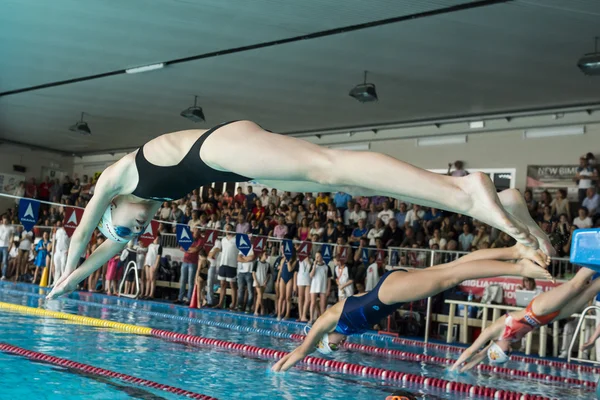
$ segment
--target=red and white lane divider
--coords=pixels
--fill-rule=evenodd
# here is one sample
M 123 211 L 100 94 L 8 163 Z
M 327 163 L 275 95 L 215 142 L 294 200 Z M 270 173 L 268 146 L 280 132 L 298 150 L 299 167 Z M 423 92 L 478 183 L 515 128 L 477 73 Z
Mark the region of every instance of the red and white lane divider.
M 344 348 L 369 354 L 385 357 L 389 357 L 406 361 L 426 362 L 439 365 L 452 365 L 456 360 L 446 358 L 414 353 L 391 349 L 387 349 L 374 346 L 363 345 L 345 342 Z M 596 388 L 595 382 L 571 378 L 566 378 L 549 374 L 530 372 L 502 367 L 497 367 L 480 363 L 477 368 L 481 370 L 508 375 L 537 379 L 547 381 L 572 385 L 574 384 L 590 388 Z
M 600 374 L 600 368 L 581 364 L 574 364 L 566 362 L 553 360 L 549 360 L 532 357 L 515 355 L 511 355 L 511 360 L 538 365 L 542 365 L 562 369 L 594 373 Z M 444 344 L 430 343 L 426 343 L 414 340 L 395 338 L 393 342 L 403 345 L 432 348 L 438 350 L 443 350 L 460 353 L 466 349 L 462 347 Z
M 510 400 L 550 400 L 550 398 L 537 395 L 532 395 L 486 387 L 472 385 L 465 383 L 448 381 L 443 379 L 431 378 L 413 374 L 379 368 L 367 367 L 362 365 L 309 356 L 303 360 L 303 364 L 329 369 L 343 374 L 372 377 L 395 382 L 411 383 L 419 386 L 436 388 L 450 392 L 456 392 L 487 397 L 495 399 Z M 219 340 L 161 330 L 152 329 L 151 336 L 210 347 L 224 349 L 268 359 L 279 359 L 285 356 L 286 352 L 249 345 Z
M 68 368 L 76 369 L 90 374 L 117 379 L 136 384 L 170 392 L 179 395 L 195 399 L 208 400 L 217 400 L 216 398 L 167 385 L 120 373 L 65 359 L 25 349 L 4 343 L 0 343 L 0 351 L 25 357 L 31 359 Z

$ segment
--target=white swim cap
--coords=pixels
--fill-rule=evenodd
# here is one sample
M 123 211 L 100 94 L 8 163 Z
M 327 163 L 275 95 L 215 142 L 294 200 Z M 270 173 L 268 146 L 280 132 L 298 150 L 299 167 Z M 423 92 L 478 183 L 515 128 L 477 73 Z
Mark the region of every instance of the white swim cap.
M 498 364 L 503 364 L 509 361 L 509 357 L 503 349 L 494 341 L 487 351 L 488 358 L 491 364 L 500 365 Z
M 134 236 L 129 228 L 115 227 L 112 222 L 112 211 L 113 205 L 111 204 L 105 211 L 99 222 L 97 227 L 104 236 L 109 239 L 113 241 L 121 243 L 125 243 L 129 242 L 132 238 Z
M 316 350 L 320 353 L 324 355 L 328 356 L 332 355 L 334 351 L 331 348 L 329 342 L 329 337 L 328 333 L 324 333 L 322 337 L 316 345 Z M 306 336 L 310 330 L 312 326 L 308 325 L 307 324 L 304 328 L 304 332 Z

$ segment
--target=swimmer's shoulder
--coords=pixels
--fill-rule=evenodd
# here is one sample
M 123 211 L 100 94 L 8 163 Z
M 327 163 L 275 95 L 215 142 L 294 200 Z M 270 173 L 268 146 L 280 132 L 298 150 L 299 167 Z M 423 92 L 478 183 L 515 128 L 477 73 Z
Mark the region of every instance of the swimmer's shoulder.
M 96 191 L 101 190 L 111 193 L 112 195 L 129 194 L 133 192 L 137 186 L 138 180 L 138 175 L 135 163 L 135 156 L 138 150 L 126 155 L 105 169 L 100 176 L 96 187 Z

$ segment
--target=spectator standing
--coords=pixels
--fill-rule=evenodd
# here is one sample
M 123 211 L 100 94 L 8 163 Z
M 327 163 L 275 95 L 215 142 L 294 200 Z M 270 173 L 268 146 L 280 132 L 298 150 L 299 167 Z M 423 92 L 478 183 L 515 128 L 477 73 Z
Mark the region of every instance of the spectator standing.
M 585 198 L 587 193 L 587 189 L 596 186 L 598 179 L 598 172 L 596 168 L 588 163 L 588 159 L 584 156 L 582 156 L 579 161 L 580 165 L 577 169 L 576 175 L 574 179 L 578 185 L 578 193 L 579 203 L 582 203 Z
M 463 177 L 469 174 L 468 171 L 464 170 L 464 164 L 462 161 L 458 160 L 454 162 L 454 166 L 455 170 L 451 172 L 452 164 L 453 163 L 448 163 L 448 170 L 447 174 L 454 177 Z
M 254 316 L 262 315 L 265 315 L 266 311 L 264 306 L 264 302 L 263 295 L 265 293 L 267 284 L 269 281 L 272 274 L 270 265 L 267 260 L 267 253 L 265 250 L 261 255 L 259 260 L 254 265 L 252 274 L 254 282 L 253 286 L 256 288 L 256 296 Z
M 15 204 L 18 206 L 20 199 L 20 198 L 25 197 L 25 184 L 22 180 L 15 189 L 13 193 L 14 197 L 19 197 L 15 199 Z
M 9 249 L 10 244 L 14 235 L 14 230 L 12 226 L 8 224 L 8 219 L 7 215 L 2 215 L 2 222 L 0 226 L 0 259 L 2 274 L 1 280 L 6 280 L 7 276 L 8 257 Z
M 58 220 L 56 223 L 56 231 L 53 240 L 54 266 L 54 284 L 59 281 L 65 271 L 66 261 L 67 257 L 67 253 L 70 243 L 70 239 L 62 225 L 62 221 Z
M 145 281 L 145 291 L 142 298 L 150 299 L 154 299 L 158 267 L 159 267 L 162 254 L 162 247 L 160 244 L 160 233 L 157 233 L 152 243 L 148 247 L 148 251 L 145 257 L 144 269 Z M 187 298 L 191 300 L 191 296 L 189 294 Z M 192 259 L 195 257 L 188 257 L 188 259 Z M 196 246 L 200 245 L 197 241 Z M 196 251 L 196 258 L 198 253 Z M 179 284 L 181 285 L 181 279 Z M 181 286 L 180 287 L 180 293 L 181 291 Z
M 247 186 L 247 194 L 246 196 L 247 206 L 244 208 L 247 209 L 249 204 L 253 205 L 255 204 L 255 200 L 259 197 L 253 191 L 253 187 L 251 186 Z M 242 203 L 243 205 L 243 200 Z
M 37 192 L 37 187 L 35 178 L 30 178 L 29 182 L 25 185 L 25 197 L 30 198 L 37 198 L 38 193 Z
M 206 291 L 207 305 L 212 308 L 215 304 L 214 291 L 214 286 L 217 276 L 218 265 L 220 265 L 220 259 L 222 255 L 221 251 L 222 247 L 221 240 L 217 239 L 213 247 L 209 252 L 207 259 L 209 263 L 209 267 L 206 282 Z
M 246 198 L 246 197 L 243 193 L 243 191 L 241 187 L 237 187 L 236 191 L 236 195 L 234 196 L 234 200 L 235 204 L 241 205 L 244 201 Z
M 352 200 L 352 196 L 347 193 L 343 192 L 338 192 L 334 195 L 333 202 L 333 203 L 337 209 L 340 215 L 344 215 L 344 211 L 349 208 L 348 207 L 348 203 Z
M 238 297 L 238 311 L 249 313 L 251 310 L 254 303 L 253 299 L 253 274 L 252 276 L 253 266 L 256 258 L 252 248 L 246 257 L 240 250 L 237 259 L 237 263 Z M 247 289 L 247 301 L 245 301 L 245 292 Z
M 227 286 L 229 286 L 231 290 L 232 302 L 230 306 L 230 310 L 235 310 L 237 306 L 237 286 L 236 282 L 237 278 L 237 257 L 239 252 L 236 246 L 236 238 L 235 233 L 231 224 L 227 224 L 225 227 L 225 237 L 223 237 L 221 241 L 222 251 L 218 273 L 218 278 L 221 284 L 219 302 L 216 308 L 221 308 L 225 306 L 225 301 Z
M 181 265 L 180 286 L 178 298 L 176 302 L 178 304 L 184 302 L 188 305 L 191 300 L 198 263 L 199 252 L 202 245 L 202 241 L 200 235 L 200 231 L 196 228 L 193 232 L 193 242 L 190 247 L 186 250 L 180 247 L 180 251 L 184 251 L 183 261 Z M 187 296 L 185 296 L 186 292 L 186 283 L 187 285 Z
M 347 266 L 339 259 L 335 258 L 334 261 L 336 268 L 336 281 L 338 288 L 338 298 L 340 301 L 354 295 L 353 281 L 350 277 L 349 271 Z
M 38 188 L 38 193 L 39 199 L 45 201 L 49 201 L 50 199 L 50 189 L 52 185 L 51 184 L 49 176 L 46 176 L 43 182 L 41 182 Z
M 268 206 L 270 203 L 270 198 L 268 189 L 264 188 L 261 191 L 260 201 L 262 207 L 268 207 Z
M 365 291 L 369 292 L 373 290 L 379 281 L 379 268 L 377 264 L 378 263 L 372 262 L 368 267 L 366 272 L 365 281 Z

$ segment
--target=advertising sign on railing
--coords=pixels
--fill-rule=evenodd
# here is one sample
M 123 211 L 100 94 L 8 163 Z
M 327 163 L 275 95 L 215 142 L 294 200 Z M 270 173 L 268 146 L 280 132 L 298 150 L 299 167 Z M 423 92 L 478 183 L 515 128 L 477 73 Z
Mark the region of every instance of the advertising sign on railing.
M 504 294 L 504 304 L 511 305 L 515 305 L 516 299 L 515 291 L 522 282 L 522 278 L 504 277 L 494 278 L 471 280 L 465 281 L 458 286 L 459 290 L 466 292 L 472 292 L 474 296 L 478 298 L 482 297 L 485 290 L 490 284 L 498 284 L 503 288 Z M 561 282 L 554 283 L 550 281 L 537 280 L 536 283 L 544 292 L 552 289 L 560 285 Z

